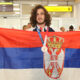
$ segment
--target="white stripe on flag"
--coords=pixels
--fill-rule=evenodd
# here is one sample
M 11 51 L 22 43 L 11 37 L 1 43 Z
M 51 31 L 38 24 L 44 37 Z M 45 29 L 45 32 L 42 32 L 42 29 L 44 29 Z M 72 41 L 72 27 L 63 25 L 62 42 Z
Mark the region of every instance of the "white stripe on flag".
M 48 78 L 44 72 L 44 70 L 42 69 L 0 69 L 0 80 L 54 80 L 49 78 Z M 80 80 L 80 68 L 74 68 L 76 69 L 72 68 L 64 68 L 63 72 L 60 78 L 60 80 Z M 58 79 L 57 78 L 57 80 L 58 80 Z

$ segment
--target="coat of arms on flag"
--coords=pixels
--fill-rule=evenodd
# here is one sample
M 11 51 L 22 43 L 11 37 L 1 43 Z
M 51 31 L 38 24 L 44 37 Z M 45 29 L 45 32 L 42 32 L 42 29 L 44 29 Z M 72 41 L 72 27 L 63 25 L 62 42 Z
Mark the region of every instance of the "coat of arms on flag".
M 47 37 L 46 43 L 47 49 L 46 53 L 45 51 L 44 54 L 44 70 L 48 77 L 53 78 L 51 79 L 56 79 L 60 78 L 61 75 L 63 70 L 64 62 L 64 51 L 62 47 L 62 46 L 64 42 L 64 38 L 57 36 L 50 36 L 52 37 Z

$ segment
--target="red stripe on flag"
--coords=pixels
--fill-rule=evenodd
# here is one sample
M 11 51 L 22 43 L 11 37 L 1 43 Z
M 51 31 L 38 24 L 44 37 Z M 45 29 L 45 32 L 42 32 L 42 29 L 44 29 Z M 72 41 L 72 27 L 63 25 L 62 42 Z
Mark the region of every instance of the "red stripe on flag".
M 6 29 L 0 28 L 0 47 L 11 47 L 9 48 L 14 47 L 18 48 L 16 47 L 21 48 L 19 47 L 23 48 L 25 47 L 28 48 L 32 47 L 30 48 L 35 47 L 41 47 L 42 45 L 42 43 L 37 32 L 27 31 L 20 30 L 10 29 Z M 58 36 L 64 38 L 64 42 L 62 47 L 65 48 L 80 48 L 80 31 L 75 31 L 73 32 L 49 32 L 48 35 L 51 36 L 55 36 L 53 35 Z M 46 33 L 45 32 L 41 32 L 43 39 L 44 39 Z

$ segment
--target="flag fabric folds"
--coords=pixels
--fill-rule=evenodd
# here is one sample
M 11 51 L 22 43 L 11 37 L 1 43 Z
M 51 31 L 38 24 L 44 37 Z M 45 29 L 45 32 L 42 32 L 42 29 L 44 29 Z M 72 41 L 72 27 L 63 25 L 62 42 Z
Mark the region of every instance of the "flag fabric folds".
M 27 31 L 18 30 L 10 29 L 6 29 L 0 28 L 0 76 L 1 80 L 54 80 L 50 78 L 45 74 L 44 69 L 43 56 L 44 58 L 42 51 L 41 52 L 42 43 L 37 32 Z M 64 56 L 65 54 L 64 62 L 64 66 L 63 71 L 59 79 L 53 79 L 56 80 L 80 80 L 79 73 L 80 75 L 80 31 L 75 31 L 73 32 L 50 32 L 49 31 L 48 36 L 58 36 L 64 38 L 64 42 L 62 46 L 62 49 L 63 47 L 65 51 Z M 43 39 L 44 40 L 46 34 L 45 32 L 41 32 Z

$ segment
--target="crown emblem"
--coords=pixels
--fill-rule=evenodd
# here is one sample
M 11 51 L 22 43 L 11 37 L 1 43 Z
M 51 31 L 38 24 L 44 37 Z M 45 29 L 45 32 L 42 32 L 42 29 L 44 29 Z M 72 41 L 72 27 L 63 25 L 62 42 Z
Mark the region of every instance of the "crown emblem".
M 54 36 L 50 37 L 48 37 L 47 46 L 50 48 L 59 48 L 57 49 L 61 48 L 62 44 L 63 44 L 64 40 L 62 37 Z

